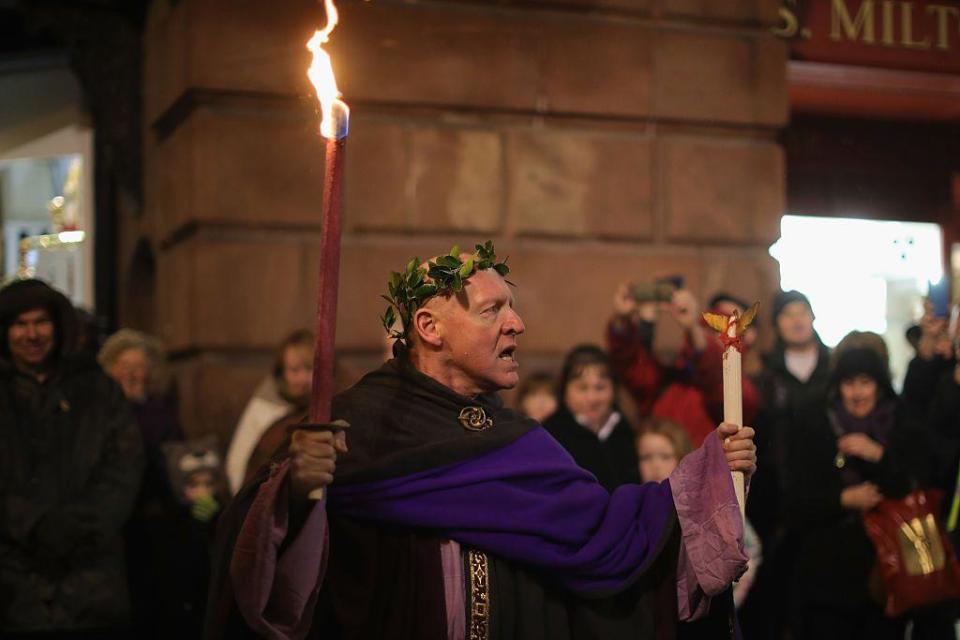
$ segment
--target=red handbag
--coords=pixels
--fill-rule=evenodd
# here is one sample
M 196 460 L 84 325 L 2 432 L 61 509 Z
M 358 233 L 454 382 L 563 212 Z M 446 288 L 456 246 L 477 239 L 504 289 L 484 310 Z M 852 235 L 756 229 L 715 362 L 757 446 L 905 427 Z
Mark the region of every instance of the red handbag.
M 913 608 L 953 599 L 960 599 L 960 568 L 953 548 L 938 517 L 942 494 L 940 490 L 917 490 L 898 500 L 884 500 L 873 510 L 864 515 L 865 528 L 876 549 L 880 574 L 885 590 L 886 604 L 885 611 L 888 616 L 895 617 Z

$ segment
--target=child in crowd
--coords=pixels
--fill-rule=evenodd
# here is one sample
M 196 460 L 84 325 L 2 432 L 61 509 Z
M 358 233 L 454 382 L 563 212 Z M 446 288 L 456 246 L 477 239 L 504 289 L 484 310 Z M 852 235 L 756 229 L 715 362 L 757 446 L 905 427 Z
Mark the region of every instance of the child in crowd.
M 543 424 L 544 428 L 569 452 L 579 466 L 593 474 L 601 485 L 611 492 L 619 485 L 638 483 L 636 452 L 633 446 L 634 435 L 632 426 L 620 412 L 615 402 L 618 387 L 609 358 L 604 350 L 596 345 L 585 344 L 574 348 L 566 356 L 557 388 L 559 393 L 558 408 Z
M 651 416 L 642 421 L 635 440 L 639 463 L 640 478 L 645 482 L 660 482 L 668 478 L 684 456 L 691 452 L 693 448 L 685 429 L 678 423 L 666 418 Z
M 642 421 L 635 440 L 639 464 L 640 477 L 645 482 L 661 482 L 667 479 L 680 462 L 693 448 L 685 429 L 678 423 L 665 418 L 651 416 Z M 752 584 L 757 568 L 762 560 L 760 541 L 751 525 L 746 521 L 744 535 L 744 547 L 749 559 L 748 570 L 734 586 L 734 600 L 737 607 L 743 602 Z
M 526 377 L 520 385 L 517 394 L 517 400 L 516 405 L 519 412 L 526 417 L 532 418 L 542 423 L 557 410 L 557 399 L 555 389 L 556 382 L 550 374 L 542 371 L 538 371 Z
M 221 455 L 216 447 L 215 438 L 209 437 L 200 440 L 167 443 L 163 446 L 172 492 L 178 503 L 156 519 L 152 526 L 153 570 L 152 618 L 154 627 L 149 630 L 154 638 L 201 638 L 215 525 L 228 493 Z

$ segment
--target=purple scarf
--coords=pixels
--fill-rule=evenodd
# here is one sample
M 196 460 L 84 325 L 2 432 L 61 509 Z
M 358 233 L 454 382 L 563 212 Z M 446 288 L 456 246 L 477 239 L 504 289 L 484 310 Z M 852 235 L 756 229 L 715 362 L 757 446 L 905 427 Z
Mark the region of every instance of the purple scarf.
M 880 401 L 874 409 L 867 415 L 861 418 L 855 417 L 844 408 L 842 401 L 838 400 L 835 409 L 838 423 L 844 434 L 862 433 L 886 447 L 889 443 L 889 439 L 895 423 L 895 413 L 896 403 L 890 400 Z
M 359 484 L 331 487 L 329 508 L 351 517 L 399 526 L 430 529 L 461 544 L 547 572 L 558 585 L 580 594 L 601 596 L 627 588 L 654 560 L 673 532 L 676 518 L 669 482 L 626 485 L 609 494 L 590 473 L 578 467 L 568 453 L 542 428 L 537 428 L 503 447 L 468 460 L 400 477 Z
M 882 401 L 867 415 L 861 418 L 855 417 L 846 410 L 839 398 L 834 406 L 835 421 L 833 423 L 837 440 L 844 435 L 855 433 L 861 433 L 876 441 L 884 447 L 888 446 L 891 433 L 895 424 L 895 402 L 890 400 Z M 865 478 L 856 465 L 846 464 L 841 471 L 844 486 L 849 487 L 863 482 Z

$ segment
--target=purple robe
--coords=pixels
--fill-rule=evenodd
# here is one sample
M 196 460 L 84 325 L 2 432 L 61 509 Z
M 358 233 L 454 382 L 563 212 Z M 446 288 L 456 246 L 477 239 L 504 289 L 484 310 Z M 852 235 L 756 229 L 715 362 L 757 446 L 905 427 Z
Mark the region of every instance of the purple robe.
M 290 536 L 286 484 L 289 463 L 281 457 L 237 501 L 247 501 L 245 514 L 240 511 L 234 547 L 227 547 L 232 601 L 250 629 L 269 638 L 301 638 L 310 630 L 332 551 L 327 512 L 373 527 L 425 532 L 516 566 L 550 588 L 590 600 L 627 593 L 668 548 L 675 557 L 667 559 L 676 572 L 673 620 L 694 618 L 708 610 L 710 597 L 722 593 L 745 568 L 742 523 L 724 453 L 715 434 L 683 462 L 667 482 L 622 486 L 610 494 L 541 427 L 501 407 L 496 398 L 464 398 L 420 374 L 392 361 L 347 393 L 333 415 L 346 417 L 353 426 L 347 435 L 352 451 L 341 460 L 327 501 L 315 504 L 300 530 Z M 467 433 L 455 420 L 460 407 L 482 405 L 496 425 L 484 433 Z M 440 597 L 448 608 L 462 601 L 463 584 L 446 583 Z M 453 638 L 460 634 L 459 611 L 447 611 L 446 636 Z M 448 546 L 444 554 L 443 576 L 457 576 Z

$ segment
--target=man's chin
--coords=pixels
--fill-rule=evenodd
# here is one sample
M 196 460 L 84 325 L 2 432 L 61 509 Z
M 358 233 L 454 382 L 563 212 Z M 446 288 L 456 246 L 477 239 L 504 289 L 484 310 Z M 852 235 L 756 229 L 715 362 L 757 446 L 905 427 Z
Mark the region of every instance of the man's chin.
M 487 378 L 486 383 L 484 386 L 487 387 L 487 392 L 494 392 L 512 389 L 518 385 L 519 381 L 519 374 L 515 372 L 510 372 L 512 373 L 501 374 L 494 377 Z
M 519 382 L 519 375 L 516 371 L 506 375 L 500 380 L 499 389 L 504 390 L 511 389 L 517 386 Z

